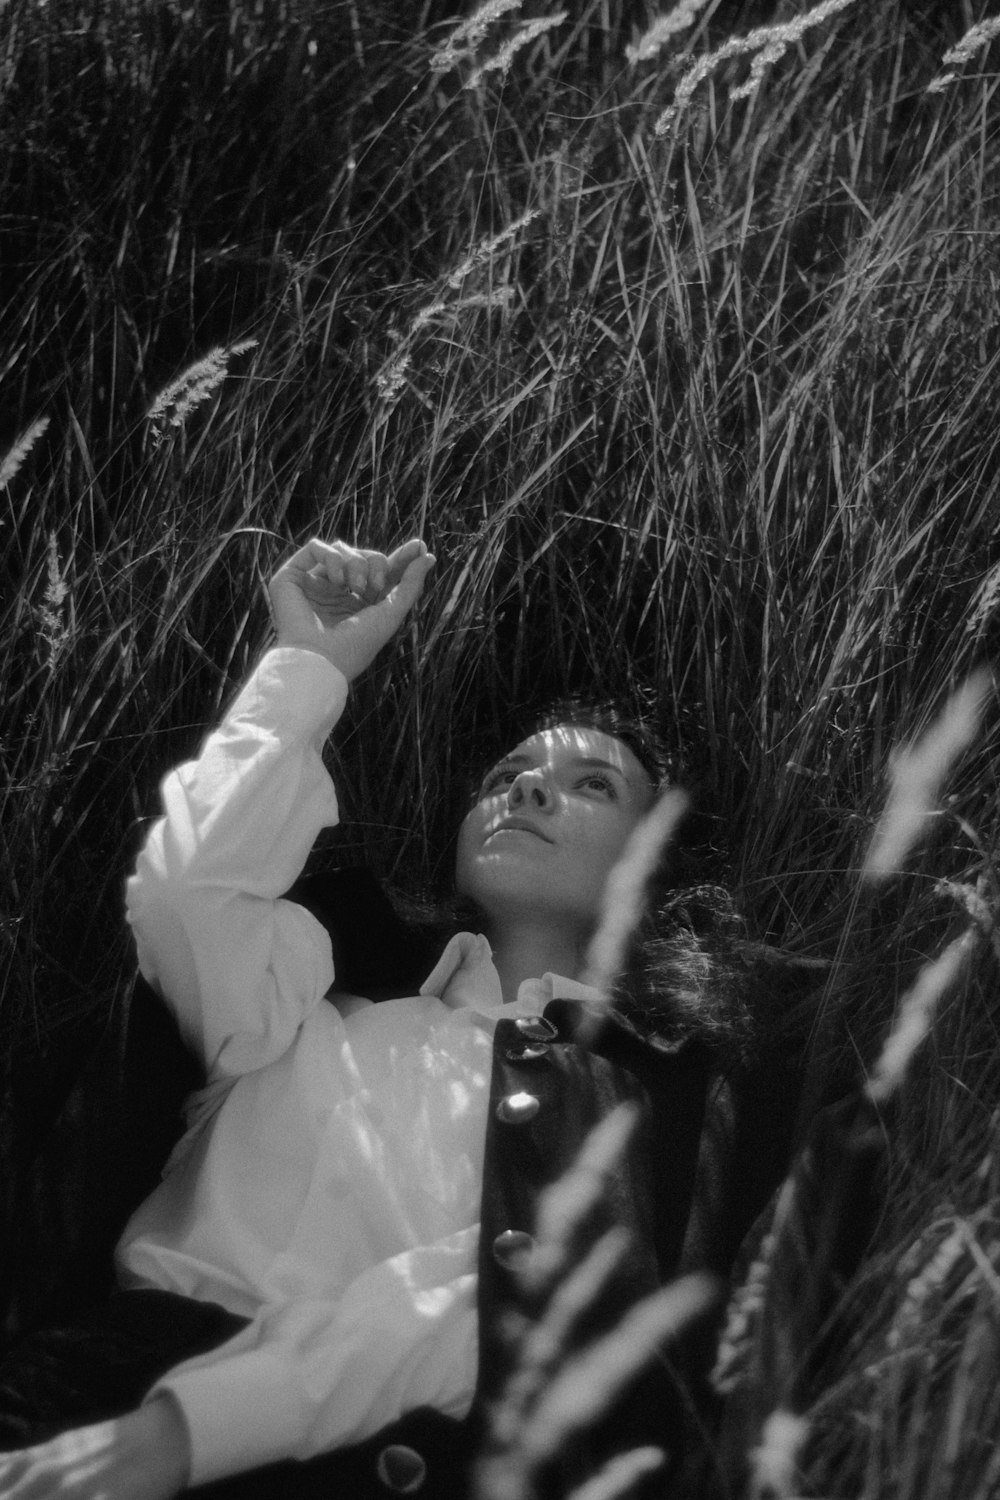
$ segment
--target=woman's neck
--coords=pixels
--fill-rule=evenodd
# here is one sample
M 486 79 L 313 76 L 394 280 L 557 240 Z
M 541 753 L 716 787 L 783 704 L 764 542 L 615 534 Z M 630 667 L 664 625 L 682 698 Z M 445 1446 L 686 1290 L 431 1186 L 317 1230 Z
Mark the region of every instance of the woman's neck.
M 586 941 L 577 933 L 555 929 L 549 924 L 536 926 L 519 923 L 515 926 L 486 930 L 493 953 L 493 961 L 499 975 L 504 1004 L 516 1001 L 521 983 L 526 979 L 537 978 L 547 971 L 575 979 L 582 966 Z

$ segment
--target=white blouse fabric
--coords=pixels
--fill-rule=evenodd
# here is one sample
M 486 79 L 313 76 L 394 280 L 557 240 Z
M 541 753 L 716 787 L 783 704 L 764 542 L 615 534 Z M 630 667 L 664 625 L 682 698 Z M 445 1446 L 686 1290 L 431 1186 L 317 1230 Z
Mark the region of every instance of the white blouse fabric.
M 161 787 L 166 816 L 153 826 L 128 885 L 127 902 L 143 974 L 174 1010 L 183 1034 L 204 1060 L 208 1085 L 189 1101 L 187 1131 L 169 1161 L 161 1185 L 131 1218 L 116 1252 L 120 1285 L 164 1289 L 220 1304 L 252 1321 L 219 1348 L 175 1367 L 146 1397 L 169 1391 L 182 1410 L 192 1442 L 192 1486 L 286 1457 L 302 1459 L 368 1437 L 415 1406 L 428 1405 L 460 1418 L 472 1404 L 477 1370 L 476 1265 L 493 1028 L 499 1015 L 537 1015 L 553 997 L 592 999 L 592 989 L 551 973 L 522 984 L 516 1003 L 505 1007 L 486 938 L 463 932 L 452 939 L 416 997 L 344 1009 L 322 1001 L 334 978 L 328 933 L 305 909 L 279 897 L 300 873 L 318 831 L 337 822 L 337 803 L 320 751 L 347 698 L 347 681 L 323 656 L 304 650 L 278 647 L 267 654 L 197 758 L 169 774 Z

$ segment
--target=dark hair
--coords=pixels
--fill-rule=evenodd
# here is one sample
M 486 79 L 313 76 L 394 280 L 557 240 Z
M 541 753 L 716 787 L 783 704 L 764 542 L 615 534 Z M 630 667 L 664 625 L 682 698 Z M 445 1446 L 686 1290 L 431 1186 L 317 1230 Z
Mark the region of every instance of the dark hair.
M 651 722 L 613 698 L 589 700 L 581 696 L 569 696 L 550 703 L 534 717 L 533 727 L 528 729 L 527 735 L 565 725 L 596 729 L 625 743 L 646 771 L 656 791 L 664 790 L 676 780 L 676 754 L 671 752 L 663 735 Z
M 765 1065 L 776 1071 L 800 1061 L 814 1016 L 817 992 L 827 980 L 830 965 L 821 960 L 795 956 L 753 938 L 730 890 L 713 883 L 650 889 L 644 915 L 630 938 L 621 974 L 613 987 L 612 1008 L 630 1029 L 668 1044 L 695 1035 L 710 1046 L 723 1066 L 731 1069 Z

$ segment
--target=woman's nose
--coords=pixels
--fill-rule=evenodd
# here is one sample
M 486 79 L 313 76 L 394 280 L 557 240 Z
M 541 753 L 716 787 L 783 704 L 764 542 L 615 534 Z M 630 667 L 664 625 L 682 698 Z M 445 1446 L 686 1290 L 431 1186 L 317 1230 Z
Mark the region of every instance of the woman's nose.
M 552 795 L 543 773 L 538 768 L 531 768 L 520 772 L 509 787 L 507 795 L 508 805 L 512 807 L 528 804 L 544 810 L 552 805 Z

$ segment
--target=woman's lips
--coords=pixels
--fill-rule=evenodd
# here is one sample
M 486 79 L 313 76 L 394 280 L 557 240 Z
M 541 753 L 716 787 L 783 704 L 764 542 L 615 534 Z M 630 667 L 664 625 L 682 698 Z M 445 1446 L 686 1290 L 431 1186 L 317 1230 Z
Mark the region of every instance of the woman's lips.
M 545 842 L 551 843 L 552 841 L 534 825 L 525 820 L 517 819 L 509 819 L 500 824 L 493 832 L 490 837 L 504 831 L 519 831 L 531 834 Z

